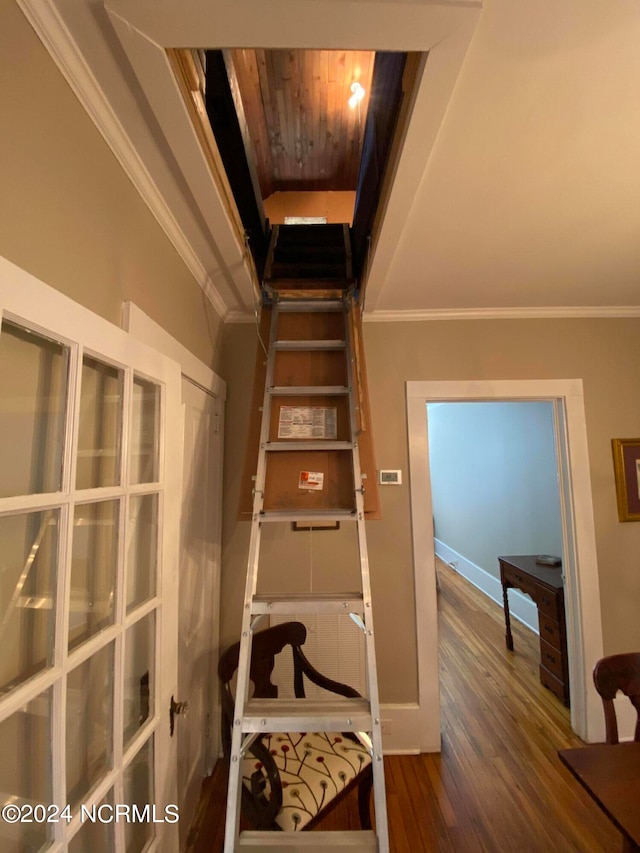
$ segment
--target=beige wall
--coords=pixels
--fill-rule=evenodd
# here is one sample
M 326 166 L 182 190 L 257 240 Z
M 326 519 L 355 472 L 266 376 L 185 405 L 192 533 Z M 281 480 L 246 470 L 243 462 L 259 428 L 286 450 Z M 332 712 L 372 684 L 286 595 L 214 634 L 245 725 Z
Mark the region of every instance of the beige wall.
M 405 380 L 421 380 L 583 378 L 597 544 L 605 654 L 640 648 L 640 621 L 637 617 L 640 600 L 640 523 L 619 523 L 617 515 L 610 439 L 640 435 L 640 319 L 614 320 L 528 320 L 365 323 L 364 336 L 371 393 L 372 417 L 378 467 L 403 469 L 404 485 L 381 490 L 383 520 L 367 524 L 377 633 L 381 698 L 383 702 L 408 702 L 416 699 L 416 640 L 409 496 Z M 247 385 L 252 378 L 256 331 L 251 326 L 225 328 L 223 363 L 229 388 L 225 470 L 226 505 L 224 527 L 222 643 L 238 635 L 250 524 L 235 522 L 237 503 L 237 471 L 241 468 L 249 411 Z M 291 545 L 292 534 L 280 533 L 279 543 L 285 547 L 280 559 L 271 554 L 274 531 L 268 531 L 265 552 L 265 576 L 307 578 L 309 557 L 302 545 Z M 340 537 L 325 533 L 315 538 L 313 550 L 338 574 L 352 561 Z
M 122 302 L 130 299 L 212 368 L 218 369 L 219 317 L 114 157 L 15 3 L 3 1 L 0 6 L 0 107 L 2 130 L 0 134 L 0 254 L 109 321 L 120 326 Z
M 275 192 L 264 201 L 265 214 L 273 224 L 283 224 L 285 216 L 303 216 L 326 217 L 327 223 L 352 223 L 356 195 L 355 191 L 336 191 L 334 192 Z

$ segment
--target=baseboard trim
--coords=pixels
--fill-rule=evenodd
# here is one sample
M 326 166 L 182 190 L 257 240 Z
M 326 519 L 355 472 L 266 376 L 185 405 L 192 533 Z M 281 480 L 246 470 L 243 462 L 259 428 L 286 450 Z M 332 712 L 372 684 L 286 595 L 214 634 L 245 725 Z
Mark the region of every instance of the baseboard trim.
M 440 752 L 440 744 L 426 745 L 421 742 L 422 734 L 424 730 L 422 723 L 420 706 L 416 703 L 381 704 L 383 751 L 385 755 L 412 755 L 424 752 Z
M 502 586 L 498 579 L 460 554 L 440 540 L 435 538 L 435 550 L 436 556 L 449 565 L 462 576 L 495 602 L 503 607 Z M 514 589 L 509 589 L 509 614 L 535 633 L 539 635 L 537 608 L 534 602 L 526 596 Z

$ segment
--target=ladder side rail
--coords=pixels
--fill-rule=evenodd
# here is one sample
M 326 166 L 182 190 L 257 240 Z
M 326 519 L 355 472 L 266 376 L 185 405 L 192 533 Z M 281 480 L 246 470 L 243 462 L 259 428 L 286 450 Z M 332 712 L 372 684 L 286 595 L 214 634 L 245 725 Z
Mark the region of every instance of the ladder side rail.
M 355 403 L 354 375 L 355 369 L 354 337 L 350 316 L 354 309 L 353 296 L 345 304 L 345 332 L 347 363 L 349 374 L 349 407 L 351 434 L 353 445 L 352 453 L 357 525 L 357 533 L 361 572 L 365 634 L 365 653 L 368 697 L 370 703 L 372 722 L 372 730 L 371 734 L 373 747 L 372 766 L 374 781 L 374 797 L 376 820 L 376 831 L 379 853 L 388 853 L 389 847 L 387 814 L 384 775 L 384 769 L 380 707 L 375 650 L 375 636 L 373 626 L 373 613 L 368 552 L 365 525 L 364 500 L 364 490 L 359 453 L 358 416 Z
M 275 250 L 277 244 L 279 233 L 279 225 L 275 224 L 272 227 L 267 255 L 267 259 L 263 275 L 263 279 L 269 279 L 271 276 L 271 272 Z
M 0 628 L 0 640 L 4 634 L 10 619 L 17 605 L 29 576 L 34 563 L 47 530 L 53 518 L 53 510 L 48 510 L 45 513 L 20 575 L 16 584 L 14 591 L 5 611 Z
M 273 345 L 277 335 L 278 317 L 277 302 L 272 309 L 271 323 L 262 411 L 262 417 L 252 513 L 251 530 L 239 655 L 229 772 L 224 849 L 224 853 L 234 853 L 239 833 L 239 826 L 242 783 L 241 772 L 242 760 L 242 720 L 246 703 L 248 698 L 252 640 L 251 611 L 251 602 L 256 591 L 261 537 L 260 514 L 263 508 L 266 473 L 266 460 L 265 445 L 269 437 L 271 406 L 271 396 L 268 390 L 272 387 L 276 351 Z
M 343 223 L 343 236 L 345 256 L 345 273 L 347 278 L 350 279 L 353 277 L 353 270 L 352 253 L 351 240 L 350 227 L 347 223 Z

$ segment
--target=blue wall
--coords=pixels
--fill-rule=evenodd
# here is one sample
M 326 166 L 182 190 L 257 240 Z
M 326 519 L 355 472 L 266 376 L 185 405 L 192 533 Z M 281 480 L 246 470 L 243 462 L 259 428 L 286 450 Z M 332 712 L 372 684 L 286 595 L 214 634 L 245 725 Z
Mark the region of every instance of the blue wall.
M 536 554 L 546 553 L 562 556 L 562 537 L 553 422 L 553 407 L 551 402 L 466 402 L 458 403 L 427 404 L 431 478 L 436 538 L 465 558 L 494 576 L 499 577 L 497 555 Z

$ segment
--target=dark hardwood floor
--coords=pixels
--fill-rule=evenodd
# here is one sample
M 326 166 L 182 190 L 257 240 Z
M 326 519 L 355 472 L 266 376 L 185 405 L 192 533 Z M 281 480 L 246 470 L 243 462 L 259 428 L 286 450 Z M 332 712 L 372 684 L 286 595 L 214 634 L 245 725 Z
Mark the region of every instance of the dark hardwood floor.
M 612 853 L 623 850 L 621 836 L 559 762 L 557 749 L 582 744 L 571 731 L 568 710 L 538 682 L 539 643 L 535 634 L 513 622 L 515 653 L 505 650 L 503 612 L 447 566 L 438 565 L 441 692 L 442 753 L 385 757 L 391 851 L 395 853 L 438 851 L 521 853 Z M 224 763 L 220 760 L 212 777 L 205 781 L 198 818 L 189 853 L 219 853 L 223 841 L 226 782 Z M 332 812 L 318 829 L 359 829 L 355 795 Z

